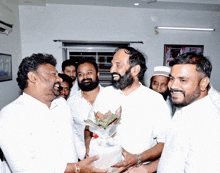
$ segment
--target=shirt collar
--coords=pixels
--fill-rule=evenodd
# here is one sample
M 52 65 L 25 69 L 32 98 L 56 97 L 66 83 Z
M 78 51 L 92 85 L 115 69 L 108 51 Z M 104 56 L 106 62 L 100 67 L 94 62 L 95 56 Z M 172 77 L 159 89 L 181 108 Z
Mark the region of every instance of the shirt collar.
M 80 88 L 79 94 L 80 98 L 84 98 L 82 95 L 82 90 Z M 104 88 L 99 84 L 100 89 L 99 92 Z
M 54 99 L 51 103 L 51 104 L 50 108 L 47 107 L 47 105 L 41 102 L 35 98 L 28 94 L 24 92 L 22 93 L 24 94 L 22 94 L 24 98 L 25 98 L 27 102 L 32 103 L 33 103 L 37 106 L 38 105 L 42 107 L 43 106 L 45 106 L 47 108 L 51 110 L 55 108 L 58 104 L 58 100 L 59 98 Z
M 176 111 L 179 112 L 189 112 L 194 111 L 195 107 L 201 107 L 201 105 L 206 105 L 207 101 L 211 99 L 210 98 L 208 95 L 206 96 L 205 97 L 195 101 L 192 103 L 188 105 L 181 108 L 177 108 Z
M 128 95 L 127 96 L 133 95 L 134 93 L 139 91 L 139 89 L 140 91 L 143 86 L 141 82 L 139 82 L 140 86 L 135 90 L 133 91 Z M 118 89 L 116 89 L 112 86 L 115 90 L 118 90 L 119 93 L 124 95 L 125 94 L 121 91 L 123 90 Z

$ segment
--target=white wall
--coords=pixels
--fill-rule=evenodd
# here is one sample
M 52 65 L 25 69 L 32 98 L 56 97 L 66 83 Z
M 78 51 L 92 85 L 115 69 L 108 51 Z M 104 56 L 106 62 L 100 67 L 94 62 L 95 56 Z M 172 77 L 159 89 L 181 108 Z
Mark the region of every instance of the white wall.
M 145 44 L 135 44 L 134 47 L 138 48 L 148 56 L 148 70 L 145 76 L 145 80 L 148 86 L 149 84 L 149 80 L 153 72 L 153 67 L 159 65 L 163 65 L 164 44 L 195 44 L 204 45 L 205 48 L 204 53 L 206 56 L 210 56 L 213 64 L 213 73 L 211 81 L 216 89 L 220 90 L 220 81 L 218 78 L 220 63 L 218 52 L 220 48 L 220 31 L 220 17 L 219 12 L 201 11 L 160 10 L 133 8 L 107 7 L 70 5 L 59 5 L 49 4 L 44 7 L 40 6 L 20 6 L 20 11 L 22 50 L 22 57 L 28 56 L 33 53 L 42 52 L 53 54 L 58 60 L 58 64 L 57 68 L 60 73 L 61 69 L 62 57 L 62 52 L 60 48 L 61 43 L 54 43 L 53 40 L 60 39 L 66 40 L 103 41 L 143 41 Z M 214 32 L 172 31 L 162 31 L 157 35 L 154 34 L 154 26 L 175 26 L 198 27 L 212 27 L 217 30 Z
M 17 98 L 20 94 L 20 90 L 17 84 L 16 79 L 18 69 L 18 65 L 19 65 L 22 59 L 21 56 L 21 46 L 19 22 L 19 14 L 18 7 L 17 5 L 7 4 L 10 10 L 11 9 L 15 18 L 15 23 L 13 27 L 13 30 L 8 36 L 4 34 L 0 34 L 0 53 L 11 54 L 12 56 L 12 80 L 8 81 L 0 82 L 0 109 Z

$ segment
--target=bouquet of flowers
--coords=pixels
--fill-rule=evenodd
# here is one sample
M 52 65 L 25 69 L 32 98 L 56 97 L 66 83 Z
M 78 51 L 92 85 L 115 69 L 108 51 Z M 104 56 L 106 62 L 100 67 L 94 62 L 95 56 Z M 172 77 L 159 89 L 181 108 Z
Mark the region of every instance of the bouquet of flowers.
M 117 131 L 117 126 L 119 125 L 121 118 L 121 113 L 122 109 L 123 108 L 119 107 L 114 114 L 110 111 L 106 112 L 108 113 L 103 114 L 99 112 L 94 113 L 95 118 L 95 122 L 94 122 L 90 120 L 85 120 L 86 123 L 90 126 L 89 130 L 93 133 L 93 137 L 90 142 L 89 156 L 91 157 L 95 155 L 99 155 L 100 158 L 97 161 L 93 162 L 94 166 L 100 169 L 104 169 L 108 168 L 110 172 L 114 171 L 118 168 L 112 168 L 111 166 L 118 162 L 122 161 L 122 149 L 121 145 L 118 144 L 116 140 L 114 140 L 114 136 Z

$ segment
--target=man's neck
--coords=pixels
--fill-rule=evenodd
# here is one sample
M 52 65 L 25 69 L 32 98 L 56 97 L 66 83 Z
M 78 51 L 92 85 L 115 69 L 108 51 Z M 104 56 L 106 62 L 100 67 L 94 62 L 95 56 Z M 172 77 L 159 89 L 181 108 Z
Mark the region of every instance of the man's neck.
M 140 81 L 134 81 L 132 85 L 127 87 L 123 90 L 121 91 L 125 94 L 123 95 L 127 95 L 126 96 L 133 92 L 142 85 L 138 82 Z
M 44 104 L 46 104 L 48 108 L 50 108 L 52 101 L 56 98 L 51 98 L 51 99 L 47 96 L 45 96 L 41 94 L 40 94 L 37 92 L 33 92 L 27 89 L 23 89 L 25 90 L 23 92 L 27 94 L 36 99 Z
M 100 86 L 97 86 L 96 88 L 90 91 L 81 91 L 82 95 L 86 100 L 90 102 L 90 103 L 92 106 L 94 102 L 96 98 L 96 97 L 98 94 L 100 90 Z

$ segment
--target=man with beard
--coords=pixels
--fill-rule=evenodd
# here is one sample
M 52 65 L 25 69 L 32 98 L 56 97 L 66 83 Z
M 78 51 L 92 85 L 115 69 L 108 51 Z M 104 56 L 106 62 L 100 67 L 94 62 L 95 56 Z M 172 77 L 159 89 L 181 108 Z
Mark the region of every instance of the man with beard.
M 72 87 L 69 94 L 69 97 L 73 96 L 78 90 L 79 90 L 78 85 L 76 78 L 76 72 L 77 64 L 73 61 L 69 59 L 64 61 L 63 60 L 62 67 L 62 73 L 67 75 L 71 77 L 73 81 L 72 83 Z
M 67 103 L 69 104 L 71 112 L 72 117 L 74 122 L 74 126 L 77 132 L 77 134 L 81 140 L 80 145 L 81 146 L 79 152 L 79 159 L 82 160 L 85 156 L 85 142 L 84 135 L 85 125 L 86 125 L 84 121 L 88 118 L 88 114 L 98 94 L 102 89 L 101 85 L 99 85 L 99 73 L 97 64 L 94 59 L 88 58 L 85 57 L 80 60 L 77 69 L 77 77 L 78 83 L 80 90 L 73 96 L 69 98 L 68 97 Z
M 152 172 L 156 172 L 158 161 L 163 149 L 166 127 L 170 120 L 170 116 L 169 109 L 162 95 L 142 85 L 140 81 L 142 81 L 145 72 L 147 68 L 144 56 L 137 50 L 131 47 L 124 47 L 117 49 L 112 60 L 112 66 L 110 70 L 112 77 L 112 86 L 106 87 L 102 90 L 97 97 L 90 113 L 89 117 L 93 122 L 95 121 L 94 112 L 99 112 L 103 114 L 107 113 L 108 111 L 115 112 L 121 105 L 122 111 L 120 124 L 118 125 L 117 132 L 113 137 L 122 147 L 123 149 L 124 160 L 112 166 L 114 167 L 118 167 L 117 173 L 125 170 L 134 166 L 135 167 L 126 171 L 136 172 L 138 170 L 143 173 Z M 134 165 L 139 166 L 137 169 Z M 89 147 L 88 143 L 86 147 Z
M 175 109 L 171 102 L 169 94 L 168 83 L 169 81 L 170 67 L 164 66 L 158 66 L 154 67 L 154 73 L 150 80 L 150 89 L 152 89 L 157 92 L 161 94 L 166 102 L 167 102 L 168 106 L 170 110 L 170 113 L 171 117 L 173 116 Z
M 41 173 L 45 172 L 49 173 L 74 172 L 106 172 L 106 170 L 98 170 L 92 166 L 92 161 L 97 160 L 97 157 L 89 158 L 77 163 L 77 159 L 74 143 L 75 139 L 70 118 L 70 113 L 69 108 L 66 102 L 63 98 L 59 97 L 59 87 L 62 80 L 59 76 L 55 67 L 56 63 L 56 59 L 52 55 L 42 54 L 33 54 L 32 56 L 24 58 L 21 63 L 17 75 L 17 81 L 20 88 L 24 93 L 14 101 L 2 109 L 0 113 L 0 147 L 12 172 L 23 173 Z
M 190 53 L 186 53 L 175 58 L 170 64 L 172 67 L 170 75 L 170 80 L 168 86 L 171 93 L 172 101 L 174 105 L 177 108 L 167 133 L 163 152 L 158 167 L 158 173 L 205 173 L 209 172 L 216 173 L 220 173 L 220 166 L 219 162 L 220 158 L 220 152 L 219 148 L 220 144 L 220 114 L 217 108 L 212 101 L 211 97 L 208 94 L 208 90 L 207 88 L 209 84 L 212 68 L 211 62 L 205 56 Z

